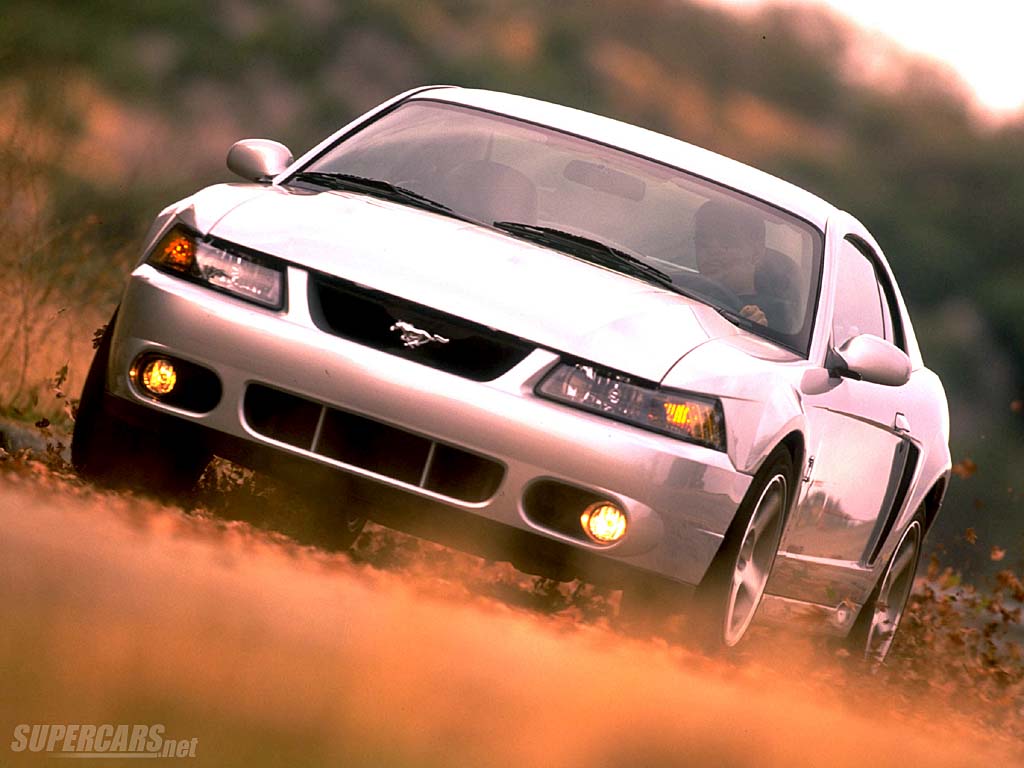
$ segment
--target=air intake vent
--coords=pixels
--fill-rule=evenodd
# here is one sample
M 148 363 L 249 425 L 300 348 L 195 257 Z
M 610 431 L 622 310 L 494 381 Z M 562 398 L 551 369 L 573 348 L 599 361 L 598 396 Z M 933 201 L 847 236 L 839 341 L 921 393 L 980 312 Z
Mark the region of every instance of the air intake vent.
M 314 321 L 321 330 L 385 352 L 476 381 L 490 381 L 502 375 L 526 357 L 533 349 L 532 345 L 514 336 L 440 312 L 431 308 L 318 273 L 312 273 L 310 284 L 310 306 Z
M 504 475 L 504 467 L 495 461 L 447 444 L 443 444 L 387 424 L 352 413 L 328 407 L 301 397 L 254 383 L 247 388 L 244 406 L 245 419 L 253 430 L 269 438 L 319 455 L 345 465 L 356 467 L 399 482 L 420 487 L 459 501 L 475 503 L 485 501 L 494 495 Z

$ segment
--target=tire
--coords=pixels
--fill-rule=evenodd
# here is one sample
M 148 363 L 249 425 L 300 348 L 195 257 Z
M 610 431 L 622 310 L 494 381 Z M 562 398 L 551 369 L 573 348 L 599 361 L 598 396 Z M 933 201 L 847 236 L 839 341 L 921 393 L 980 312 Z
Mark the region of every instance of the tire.
M 210 459 L 210 454 L 197 441 L 185 439 L 184 434 L 158 433 L 133 426 L 107 413 L 103 405 L 107 399 L 106 380 L 113 331 L 117 315 L 116 310 L 102 336 L 86 378 L 80 398 L 72 436 L 71 451 L 72 465 L 81 477 L 103 487 L 132 489 L 160 497 L 184 495 L 193 489 Z
M 855 658 L 861 658 L 869 664 L 878 665 L 884 662 L 890 650 L 913 588 L 914 577 L 919 563 L 924 535 L 921 515 L 917 514 L 905 530 L 888 562 L 877 585 L 862 608 L 846 640 L 846 647 Z
M 734 647 L 742 640 L 757 610 L 777 554 L 792 495 L 793 462 L 787 450 L 780 447 L 773 452 L 756 475 L 711 565 L 696 591 L 695 600 L 700 626 L 699 637 L 708 651 Z

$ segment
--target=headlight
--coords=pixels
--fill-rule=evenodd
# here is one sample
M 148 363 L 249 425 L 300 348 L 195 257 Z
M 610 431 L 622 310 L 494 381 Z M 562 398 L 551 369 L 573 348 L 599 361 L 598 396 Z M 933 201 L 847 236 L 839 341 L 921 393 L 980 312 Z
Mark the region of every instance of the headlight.
M 676 437 L 721 451 L 725 450 L 724 417 L 720 402 L 716 399 L 634 383 L 626 376 L 610 372 L 603 372 L 589 365 L 561 363 L 539 383 L 536 391 L 539 395 L 608 417 L 650 430 Z
M 203 238 L 179 225 L 171 228 L 157 244 L 146 262 L 162 271 L 177 275 L 270 308 L 279 309 L 283 307 L 284 285 L 284 268 L 276 259 L 216 240 Z

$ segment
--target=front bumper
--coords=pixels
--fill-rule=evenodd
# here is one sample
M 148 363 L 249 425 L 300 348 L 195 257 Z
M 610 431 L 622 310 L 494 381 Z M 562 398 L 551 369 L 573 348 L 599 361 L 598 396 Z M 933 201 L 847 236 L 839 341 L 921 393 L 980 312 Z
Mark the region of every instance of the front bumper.
M 426 510 L 442 507 L 584 551 L 634 569 L 692 585 L 702 579 L 752 479 L 736 470 L 726 454 L 620 424 L 536 397 L 532 388 L 559 359 L 551 350 L 537 349 L 500 378 L 481 384 L 321 332 L 309 317 L 306 271 L 289 267 L 287 311 L 268 311 L 163 274 L 143 264 L 131 275 L 119 310 L 108 370 L 108 390 L 117 398 L 190 422 L 223 436 L 277 450 L 316 464 L 335 468 L 422 500 Z M 455 499 L 411 478 L 398 479 L 257 431 L 246 414 L 246 392 L 258 385 L 359 417 L 496 462 L 503 470 L 499 485 L 482 500 Z M 612 546 L 600 546 L 540 524 L 527 513 L 523 498 L 543 481 L 552 481 L 612 499 L 625 508 L 630 524 L 627 536 Z M 127 374 L 134 360 L 144 352 L 161 352 L 210 368 L 222 382 L 223 394 L 216 408 L 196 415 L 158 402 L 138 391 Z

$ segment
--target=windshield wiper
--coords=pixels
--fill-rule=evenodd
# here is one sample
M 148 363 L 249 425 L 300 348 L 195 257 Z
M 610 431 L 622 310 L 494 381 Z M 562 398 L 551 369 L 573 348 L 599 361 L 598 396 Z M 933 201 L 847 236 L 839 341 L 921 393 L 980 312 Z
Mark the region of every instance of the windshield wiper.
M 543 245 L 549 246 L 578 257 L 634 277 L 656 282 L 660 285 L 678 290 L 670 275 L 642 260 L 616 247 L 583 235 L 560 230 L 555 228 L 510 221 L 495 221 L 494 227 L 515 236 Z
M 309 183 L 332 190 L 361 192 L 377 197 L 407 204 L 467 221 L 475 221 L 455 211 L 445 204 L 431 199 L 414 191 L 385 180 L 349 174 L 311 171 L 303 171 L 294 175 L 291 179 Z
M 735 325 L 759 335 L 763 335 L 767 327 L 749 318 L 734 310 L 719 306 L 713 303 L 708 304 L 717 311 L 717 312 Z M 705 302 L 708 300 L 700 299 Z

